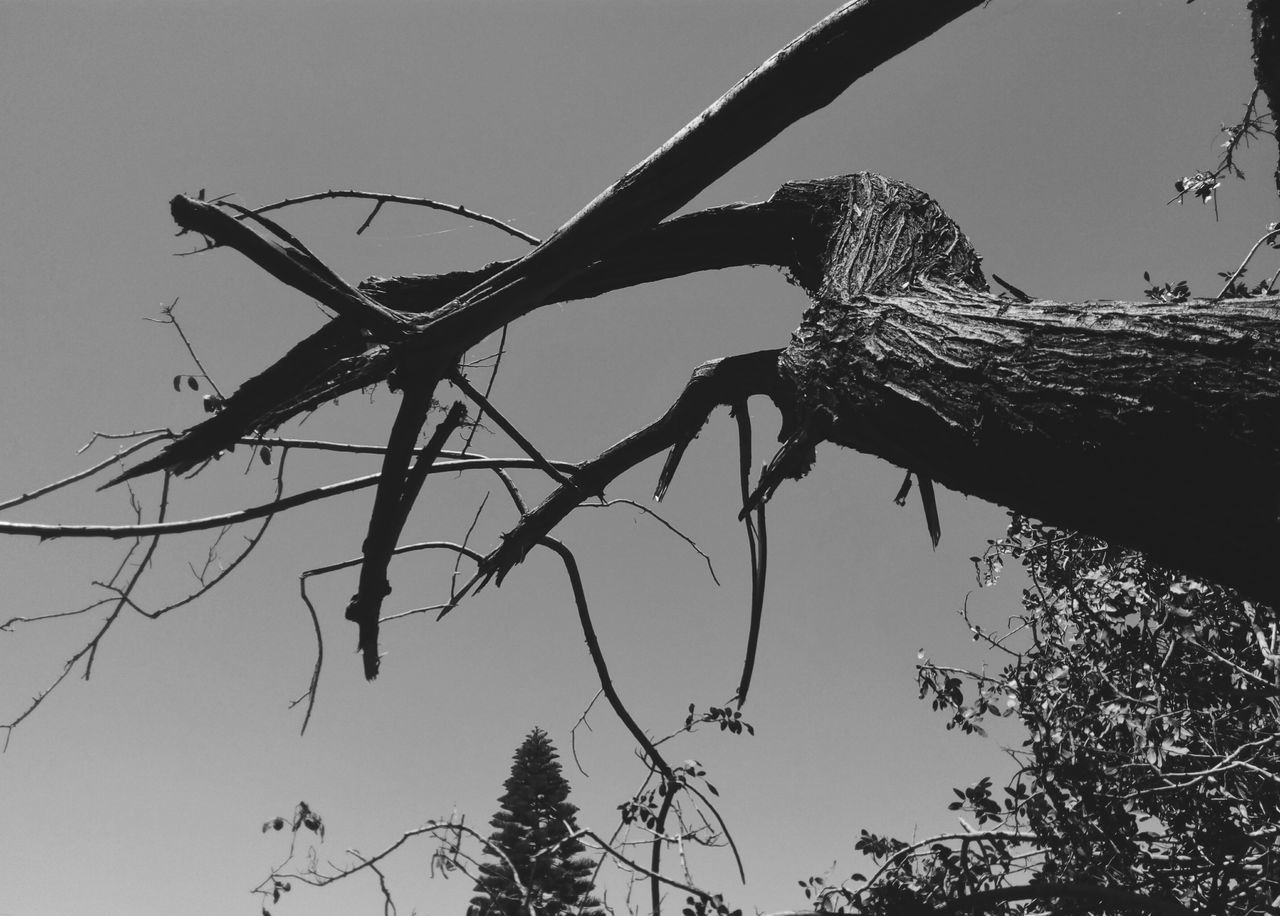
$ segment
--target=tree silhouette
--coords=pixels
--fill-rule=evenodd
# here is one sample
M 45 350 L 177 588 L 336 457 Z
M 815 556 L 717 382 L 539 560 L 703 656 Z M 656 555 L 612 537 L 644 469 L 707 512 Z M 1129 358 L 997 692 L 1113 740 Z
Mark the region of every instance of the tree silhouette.
M 571 788 L 562 775 L 555 749 L 546 732 L 534 727 L 515 754 L 510 777 L 505 781 L 500 810 L 492 817 L 490 844 L 502 852 L 497 862 L 484 862 L 469 912 L 473 916 L 558 916 L 570 913 L 598 914 L 604 912 L 591 894 L 593 863 L 581 855 L 585 849 L 574 833 L 577 807 L 567 800 Z
M 1280 600 L 1280 439 L 1280 325 L 1274 279 L 1252 292 L 1236 285 L 1247 259 L 1214 299 L 1189 299 L 1175 287 L 1151 288 L 1146 302 L 1063 302 L 993 293 L 969 239 L 930 196 L 906 184 L 867 172 L 786 184 L 765 200 L 676 215 L 715 180 L 875 68 L 981 4 L 983 0 L 853 0 L 779 51 L 521 258 L 476 269 L 348 282 L 266 213 L 313 196 L 250 209 L 223 199 L 177 196 L 169 204 L 178 229 L 246 259 L 331 312 L 332 319 L 227 396 L 206 399 L 207 418 L 179 434 L 159 431 L 94 468 L 10 501 L 13 507 L 110 467 L 155 442 L 165 447 L 121 471 L 108 485 L 161 473 L 163 488 L 157 522 L 122 525 L 0 523 L 0 533 L 26 537 L 149 540 L 135 572 L 108 581 L 110 614 L 53 683 L 3 728 L 12 732 L 78 664 L 88 673 L 101 638 L 126 609 L 140 609 L 132 594 L 161 537 L 261 519 L 365 486 L 377 488 L 358 559 L 305 572 L 300 589 L 317 634 L 316 672 L 303 698 L 312 707 L 323 653 L 320 619 L 306 594 L 304 577 L 359 565 L 359 583 L 346 608 L 368 679 L 380 672 L 379 633 L 384 617 L 392 556 L 412 550 L 449 550 L 474 565 L 474 574 L 434 608 L 442 616 L 491 581 L 497 587 L 537 547 L 561 558 L 602 692 L 641 748 L 657 788 L 648 873 L 655 915 L 661 879 L 692 893 L 698 915 L 718 899 L 663 876 L 660 859 L 676 794 L 695 791 L 624 707 L 604 661 L 575 559 L 553 534 L 572 509 L 598 498 L 619 475 L 665 450 L 656 496 L 665 494 L 686 449 L 717 406 L 730 406 L 740 431 L 739 477 L 751 567 L 750 618 L 733 722 L 747 698 L 760 630 L 766 567 L 765 505 L 782 482 L 804 476 L 823 441 L 873 454 L 908 472 L 899 499 L 914 481 L 934 544 L 939 534 L 935 482 L 1237 589 L 1249 601 Z M 772 349 L 726 355 L 695 368 L 686 389 L 662 417 L 585 461 L 552 463 L 469 379 L 465 353 L 541 307 L 675 276 L 745 264 L 780 267 L 812 302 L 790 341 Z M 594 907 L 565 784 L 547 735 L 536 728 L 517 754 L 490 846 L 500 862 L 482 869 L 474 911 L 540 914 Z M 290 448 L 334 448 L 332 443 L 265 439 L 269 432 L 340 395 L 384 382 L 401 398 L 377 474 L 284 496 L 283 463 Z M 461 542 L 400 543 L 427 476 L 464 470 L 497 471 L 511 496 L 517 518 L 487 554 Z M 238 443 L 279 467 L 276 498 L 269 504 L 200 519 L 165 520 L 170 482 L 216 459 Z M 1258 83 L 1275 120 L 1280 109 L 1277 4 L 1250 0 Z M 781 416 L 780 448 L 753 483 L 749 398 L 767 396 Z M 483 418 L 501 429 L 528 457 L 493 460 L 445 448 L 453 435 Z M 544 470 L 556 489 L 532 508 L 504 472 L 520 467 Z M 1219 169 L 1176 183 L 1179 196 L 1208 197 L 1240 139 L 1257 132 L 1246 116 Z M 1157 762 L 1184 745 L 1142 733 Z M 447 385 L 472 404 L 432 414 Z M 686 720 L 727 723 L 728 706 Z M 220 573 L 191 596 L 147 616 L 159 616 L 208 590 Z M 1280 239 L 1274 227 L 1254 247 Z M 982 792 L 964 798 L 984 810 Z

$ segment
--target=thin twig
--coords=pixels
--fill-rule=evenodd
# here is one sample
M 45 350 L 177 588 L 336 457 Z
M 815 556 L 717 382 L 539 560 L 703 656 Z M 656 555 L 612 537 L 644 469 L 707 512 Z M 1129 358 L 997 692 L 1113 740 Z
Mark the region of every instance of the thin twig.
M 681 890 L 705 900 L 711 899 L 712 895 L 707 891 L 690 884 L 683 883 L 653 871 L 628 858 L 620 853 L 611 845 L 600 838 L 594 831 L 582 830 L 576 835 L 580 838 L 591 838 L 600 850 L 621 863 L 629 869 L 633 870 L 651 879 Z
M 571 752 L 575 765 L 583 776 L 589 778 L 589 775 L 581 765 L 576 748 L 576 732 L 579 725 L 585 726 L 588 730 L 592 730 L 587 717 L 595 703 L 603 693 L 603 689 L 599 689 L 595 694 L 581 714 L 570 732 L 571 742 Z
M 212 529 L 259 518 L 376 485 L 381 474 L 371 474 L 319 487 L 266 503 L 222 514 L 175 522 L 122 525 L 85 525 L 0 522 L 0 535 L 32 536 L 44 539 L 79 537 L 114 539 L 185 533 Z M 501 471 L 505 468 L 533 468 L 542 466 L 531 459 L 468 458 L 436 463 L 427 470 L 428 475 L 478 469 Z M 414 454 L 421 454 L 423 450 L 415 450 Z
M 114 464 L 118 463 L 135 452 L 155 442 L 173 438 L 174 434 L 168 430 L 161 431 L 148 431 L 147 437 L 122 449 L 112 456 L 88 468 L 61 479 L 0 503 L 0 510 L 11 508 L 36 499 L 47 494 L 85 479 Z M 94 438 L 118 438 L 116 436 L 94 432 Z M 82 452 L 92 444 L 92 439 L 78 451 Z
M 207 381 L 220 400 L 225 400 L 223 394 L 212 377 L 207 371 L 184 332 L 179 321 L 174 317 L 173 312 L 180 299 L 176 296 L 173 302 L 161 309 L 161 318 L 143 318 L 147 321 L 171 325 L 177 333 L 203 378 Z
M 684 787 L 693 793 L 713 814 L 734 856 L 741 882 L 746 884 L 745 869 L 740 853 L 724 819 L 716 807 L 705 794 L 686 781 Z
M 549 548 L 559 555 L 566 569 L 583 632 L 601 687 L 615 713 L 644 751 L 650 765 L 660 772 L 666 782 L 672 782 L 672 770 L 648 737 L 640 728 L 623 703 L 614 686 L 594 628 L 577 564 L 573 552 L 557 539 L 544 536 L 539 543 Z
M 473 533 L 489 497 L 490 493 L 486 492 L 479 505 L 468 528 L 465 533 L 461 544 L 461 548 L 466 548 Z M 454 584 L 459 574 L 460 563 L 464 554 L 460 551 L 456 557 L 450 579 L 450 586 L 451 598 L 456 596 Z
M 601 499 L 597 502 L 585 502 L 578 508 L 608 508 L 618 505 L 627 505 L 652 518 L 688 544 L 705 562 L 711 577 L 717 586 L 721 586 L 710 557 L 697 544 L 692 538 L 651 508 L 632 499 L 619 497 L 615 498 Z
M 268 514 L 256 531 L 246 539 L 246 544 L 243 550 L 212 579 L 206 582 L 202 580 L 200 589 L 177 601 L 153 611 L 148 611 L 141 608 L 136 608 L 143 616 L 154 619 L 186 605 L 206 594 L 223 581 L 254 551 L 264 536 L 275 515 Z M 288 452 L 287 448 L 281 453 L 277 467 L 275 500 L 280 500 L 284 485 L 284 471 Z
M 450 382 L 457 387 L 484 412 L 489 414 L 497 425 L 558 484 L 562 486 L 572 486 L 571 481 L 554 466 L 500 411 L 460 373 L 456 372 L 449 376 Z
M 1249 262 L 1260 246 L 1274 238 L 1280 235 L 1280 225 L 1275 228 L 1271 229 L 1260 238 L 1255 243 L 1237 269 L 1230 275 L 1221 291 L 1214 297 L 1214 301 L 1218 301 L 1225 297 L 1234 283 L 1245 271 Z
M 155 535 L 126 585 L 120 590 L 115 605 L 94 635 L 64 663 L 62 672 L 47 686 L 35 696 L 25 709 L 14 718 L 0 727 L 5 733 L 4 743 L 0 748 L 0 753 L 7 750 L 13 731 L 35 711 L 60 684 L 64 681 L 81 659 L 85 660 L 83 679 L 88 680 L 91 675 L 93 662 L 102 639 L 116 621 L 128 602 L 130 596 L 150 562 L 159 543 L 159 535 Z M 167 509 L 169 486 L 172 476 L 166 472 L 163 478 L 158 516 L 162 519 Z M 124 570 L 122 566 L 117 569 L 117 576 Z
M 316 657 L 311 679 L 307 691 L 300 697 L 289 704 L 289 708 L 293 708 L 306 698 L 307 704 L 300 733 L 304 735 L 315 706 L 318 684 L 323 664 L 324 648 L 323 635 L 317 613 L 306 592 L 306 583 L 307 573 L 299 576 L 299 584 L 300 594 L 311 619 L 316 640 Z
M 484 394 L 486 400 L 490 399 L 505 350 L 510 324 L 504 324 L 501 330 L 498 348 L 488 380 Z M 476 433 L 479 428 L 484 415 L 484 409 L 481 407 L 475 420 L 471 425 L 466 439 L 461 450 L 463 454 L 468 453 Z
M 283 200 L 253 209 L 253 213 L 258 214 L 285 207 L 318 200 L 344 198 L 372 200 L 377 202 L 372 212 L 355 234 L 362 234 L 385 203 L 395 203 L 423 207 L 452 213 L 474 221 L 489 225 L 535 246 L 542 240 L 494 217 L 468 209 L 464 206 L 418 197 L 352 190 L 331 190 Z

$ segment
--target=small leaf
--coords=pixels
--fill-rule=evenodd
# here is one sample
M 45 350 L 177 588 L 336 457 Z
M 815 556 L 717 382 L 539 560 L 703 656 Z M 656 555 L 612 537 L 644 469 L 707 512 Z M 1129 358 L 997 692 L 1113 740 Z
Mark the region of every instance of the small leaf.
M 181 375 L 175 375 L 172 380 L 172 384 L 175 391 L 181 391 Z
M 188 388 L 194 391 L 199 390 L 199 384 L 195 376 L 187 376 L 187 382 Z

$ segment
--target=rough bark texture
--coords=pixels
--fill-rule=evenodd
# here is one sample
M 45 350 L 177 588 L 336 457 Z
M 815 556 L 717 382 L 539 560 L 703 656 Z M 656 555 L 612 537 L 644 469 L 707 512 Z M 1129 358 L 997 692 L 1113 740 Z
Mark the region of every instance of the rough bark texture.
M 792 380 L 801 416 L 818 417 L 826 440 L 873 454 L 951 487 L 1058 525 L 1083 530 L 1144 551 L 1161 561 L 1231 583 L 1268 602 L 1280 597 L 1280 316 L 1275 299 L 1171 304 L 1012 302 L 985 293 L 977 256 L 959 229 L 926 194 L 877 176 L 857 175 L 838 198 L 829 183 L 813 190 L 833 196 L 830 206 L 812 209 L 832 216 L 834 228 L 820 271 L 797 277 L 815 299 L 779 360 L 781 375 Z
M 810 468 L 815 444 L 825 440 L 873 454 L 927 478 L 1062 527 L 1077 528 L 1147 552 L 1170 565 L 1217 579 L 1272 602 L 1280 591 L 1280 298 L 1176 303 L 1022 303 L 988 293 L 975 251 L 959 229 L 930 197 L 902 183 L 866 174 L 788 185 L 775 197 L 803 203 L 813 234 L 799 229 L 795 237 L 826 240 L 803 248 L 789 271 L 814 300 L 787 348 L 755 355 L 750 372 L 723 372 L 730 359 L 702 367 L 667 416 L 581 466 L 572 486 L 559 489 L 521 523 L 485 563 L 499 579 L 577 503 L 662 447 L 682 448 L 716 404 L 735 404 L 756 393 L 768 393 L 784 414 L 784 444 L 772 466 L 781 477 L 800 477 Z
M 951 487 L 1047 521 L 1143 550 L 1163 562 L 1235 585 L 1268 602 L 1280 597 L 1280 306 L 1276 299 L 1166 305 L 1009 303 L 981 294 L 936 296 L 859 297 L 815 302 L 779 361 L 784 375 L 793 378 L 802 408 L 830 415 L 829 441 L 874 454 Z

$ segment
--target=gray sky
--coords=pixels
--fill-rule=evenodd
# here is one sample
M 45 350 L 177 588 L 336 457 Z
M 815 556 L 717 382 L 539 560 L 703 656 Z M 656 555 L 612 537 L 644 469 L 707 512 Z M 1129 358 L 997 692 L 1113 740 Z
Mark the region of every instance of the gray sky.
M 171 376 L 195 370 L 172 331 L 141 321 L 178 296 L 183 325 L 218 384 L 228 391 L 322 321 L 316 307 L 229 251 L 182 259 L 166 204 L 174 193 L 234 194 L 246 206 L 336 187 L 386 191 L 457 201 L 544 236 L 784 42 L 830 11 L 831 2 L 234 2 L 12 2 L 0 2 L 0 297 L 6 322 L 0 338 L 0 494 L 20 493 L 109 453 L 75 454 L 92 432 L 187 426 L 201 417 L 198 393 L 172 391 Z M 347 573 L 315 583 L 328 652 L 315 717 L 306 736 L 288 702 L 305 689 L 315 650 L 296 575 L 358 553 L 372 492 L 364 492 L 276 519 L 259 551 L 219 591 L 155 623 L 128 616 L 104 639 L 89 683 L 71 679 L 15 735 L 0 763 L 0 916 L 258 912 L 248 891 L 286 851 L 258 826 L 305 798 L 328 820 L 322 859 L 378 850 L 406 829 L 455 809 L 477 826 L 491 817 L 515 747 L 536 723 L 560 746 L 584 822 L 606 830 L 643 773 L 621 728 L 601 705 L 577 738 L 585 778 L 568 759 L 570 729 L 596 690 L 563 575 L 540 555 L 440 624 L 419 616 L 385 629 L 383 677 L 365 685 L 342 609 L 355 584 Z M 992 270 L 1038 296 L 1140 299 L 1143 270 L 1208 294 L 1275 216 L 1267 143 L 1241 161 L 1251 180 L 1224 187 L 1217 224 L 1211 208 L 1164 206 L 1176 177 L 1217 161 L 1218 121 L 1236 118 L 1252 86 L 1241 0 L 996 0 L 870 76 L 715 184 L 694 205 L 764 199 L 784 181 L 869 169 L 907 180 L 932 193 L 966 230 Z M 798 881 L 837 862 L 837 877 L 860 867 L 851 847 L 860 828 L 904 834 L 947 828 L 949 791 L 1003 766 L 997 742 L 956 736 L 914 696 L 916 650 L 959 663 L 976 657 L 956 612 L 974 585 L 969 557 L 1004 529 L 1000 508 L 942 493 L 943 545 L 931 552 L 918 504 L 892 505 L 901 472 L 872 459 L 827 447 L 809 478 L 781 489 L 770 507 L 770 581 L 762 648 L 747 714 L 755 739 L 702 732 L 675 743 L 670 756 L 706 764 L 747 864 L 749 886 L 736 887 L 727 855 L 696 859 L 696 876 L 750 912 L 799 906 Z M 720 411 L 687 454 L 662 512 L 714 558 L 721 588 L 687 545 L 628 508 L 579 511 L 561 530 L 583 564 L 597 625 L 619 688 L 641 723 L 658 735 L 679 727 L 688 703 L 721 703 L 735 688 L 747 621 L 746 554 L 737 516 L 734 425 Z M 515 327 L 494 398 L 550 455 L 581 460 L 658 415 L 702 360 L 785 343 L 805 301 L 778 273 L 760 268 L 689 278 L 542 311 Z M 468 268 L 524 250 L 517 240 L 443 214 L 388 208 L 361 237 L 362 204 L 323 202 L 284 212 L 282 221 L 346 277 Z M 121 555 L 119 544 L 0 542 L 1 618 L 69 610 L 91 601 Z M 81 616 L 0 632 L 0 719 L 15 716 L 93 630 Z M 270 473 L 239 452 L 175 489 L 173 519 L 254 503 L 270 494 Z M 492 480 L 432 478 L 405 536 L 460 537 Z M 456 913 L 471 891 L 466 880 L 425 881 L 429 844 L 408 847 L 387 869 L 403 913 Z M 396 402 L 382 390 L 320 411 L 293 435 L 381 444 Z M 5 517 L 37 521 L 127 522 L 128 494 L 83 487 Z M 194 535 L 164 546 L 142 596 L 155 607 L 184 593 L 211 540 Z M 452 563 L 421 557 L 393 565 L 392 611 L 440 600 Z M 374 912 L 377 885 L 360 879 L 280 904 L 278 913 Z M 371 472 L 374 462 L 292 455 L 289 490 Z M 1017 606 L 1017 582 L 971 597 L 971 607 L 994 627 Z M 474 537 L 485 548 L 513 518 L 496 491 Z M 610 495 L 648 498 L 659 461 L 621 479 Z M 767 455 L 775 421 L 764 404 L 756 408 L 757 455 Z M 515 453 L 497 433 L 476 441 L 489 454 Z M 154 479 L 136 489 L 150 509 L 158 491 Z M 530 499 L 546 489 L 532 474 L 522 480 Z

